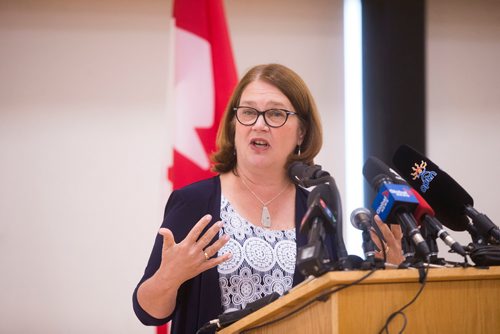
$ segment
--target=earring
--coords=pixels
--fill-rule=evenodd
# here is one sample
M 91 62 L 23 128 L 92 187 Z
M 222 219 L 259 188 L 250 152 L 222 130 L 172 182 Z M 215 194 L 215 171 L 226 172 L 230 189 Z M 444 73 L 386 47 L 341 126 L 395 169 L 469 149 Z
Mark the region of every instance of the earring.
M 297 145 L 297 155 L 300 156 L 301 154 L 301 146 L 299 145 Z

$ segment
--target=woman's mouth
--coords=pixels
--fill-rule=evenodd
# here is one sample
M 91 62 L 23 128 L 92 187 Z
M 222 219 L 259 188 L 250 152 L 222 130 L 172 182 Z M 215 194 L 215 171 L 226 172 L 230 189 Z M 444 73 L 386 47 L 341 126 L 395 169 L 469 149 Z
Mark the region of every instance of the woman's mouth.
M 269 143 L 267 141 L 263 140 L 255 139 L 256 140 L 251 140 L 251 145 L 257 148 L 265 148 L 269 147 Z

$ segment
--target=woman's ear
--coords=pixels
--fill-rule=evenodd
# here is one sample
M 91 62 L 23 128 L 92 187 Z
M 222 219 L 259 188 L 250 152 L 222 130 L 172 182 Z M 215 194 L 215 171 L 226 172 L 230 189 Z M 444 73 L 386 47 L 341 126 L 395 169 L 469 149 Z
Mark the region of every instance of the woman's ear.
M 298 130 L 298 140 L 297 145 L 301 145 L 304 139 L 306 132 L 306 131 L 303 125 L 301 125 Z

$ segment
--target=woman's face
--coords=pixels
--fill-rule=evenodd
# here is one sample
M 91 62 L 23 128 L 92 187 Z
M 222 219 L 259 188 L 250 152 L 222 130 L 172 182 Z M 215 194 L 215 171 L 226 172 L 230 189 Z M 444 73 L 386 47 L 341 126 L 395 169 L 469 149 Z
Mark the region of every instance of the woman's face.
M 269 127 L 265 122 L 262 114 L 253 126 L 247 126 L 240 124 L 236 118 L 234 118 L 235 126 L 235 144 L 237 155 L 238 166 L 246 169 L 251 168 L 284 168 L 288 157 L 302 141 L 304 135 L 297 115 L 290 115 L 284 125 L 278 128 Z M 249 84 L 243 91 L 240 100 L 239 106 L 247 106 L 262 111 L 274 108 L 285 109 L 289 111 L 295 112 L 290 101 L 279 89 L 272 85 L 263 81 L 257 80 Z

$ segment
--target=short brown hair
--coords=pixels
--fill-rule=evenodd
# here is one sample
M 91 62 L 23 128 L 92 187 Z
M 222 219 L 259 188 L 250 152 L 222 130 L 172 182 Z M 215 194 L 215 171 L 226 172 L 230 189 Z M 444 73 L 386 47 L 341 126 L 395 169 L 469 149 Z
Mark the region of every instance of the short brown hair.
M 290 69 L 285 66 L 278 64 L 266 64 L 262 65 L 258 65 L 250 69 L 239 82 L 234 91 L 226 108 L 218 130 L 216 142 L 218 149 L 211 157 L 214 164 L 212 168 L 213 172 L 223 173 L 235 170 L 237 162 L 235 151 L 235 130 L 234 113 L 233 108 L 237 107 L 244 89 L 252 82 L 261 80 L 276 87 L 290 100 L 295 112 L 297 112 L 300 124 L 305 133 L 303 141 L 300 147 L 300 156 L 295 152 L 289 155 L 286 167 L 293 161 L 301 161 L 307 164 L 314 164 L 313 159 L 320 151 L 322 144 L 322 129 L 319 116 L 315 102 L 307 86 L 300 76 Z

